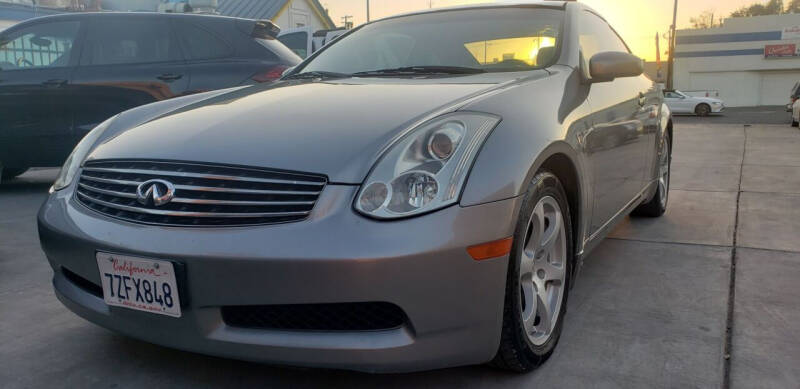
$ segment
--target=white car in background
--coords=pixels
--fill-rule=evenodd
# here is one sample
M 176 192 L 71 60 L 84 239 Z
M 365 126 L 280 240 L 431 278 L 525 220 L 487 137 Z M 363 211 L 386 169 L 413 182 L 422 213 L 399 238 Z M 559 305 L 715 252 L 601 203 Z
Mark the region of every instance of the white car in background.
M 713 113 L 720 113 L 724 111 L 725 107 L 724 103 L 718 99 L 706 97 L 697 97 L 691 96 L 676 90 L 664 92 L 665 97 L 664 101 L 673 113 L 682 114 L 695 114 L 698 116 L 707 116 Z
M 792 116 L 792 127 L 799 127 L 800 125 L 800 99 L 798 99 L 793 102 L 791 106 Z

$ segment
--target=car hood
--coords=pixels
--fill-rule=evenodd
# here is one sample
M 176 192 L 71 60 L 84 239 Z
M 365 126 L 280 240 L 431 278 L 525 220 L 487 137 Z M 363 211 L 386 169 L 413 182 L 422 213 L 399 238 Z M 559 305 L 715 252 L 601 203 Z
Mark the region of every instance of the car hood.
M 147 118 L 136 120 L 126 119 L 128 128 L 115 128 L 89 155 L 90 160 L 116 159 L 172 160 L 260 167 L 326 175 L 332 183 L 358 184 L 362 182 L 383 149 L 400 133 L 432 115 L 453 111 L 465 103 L 493 90 L 513 85 L 513 79 L 469 76 L 443 79 L 348 79 L 323 82 L 295 81 L 245 88 L 207 96 L 200 100 L 154 114 L 154 109 L 145 110 Z

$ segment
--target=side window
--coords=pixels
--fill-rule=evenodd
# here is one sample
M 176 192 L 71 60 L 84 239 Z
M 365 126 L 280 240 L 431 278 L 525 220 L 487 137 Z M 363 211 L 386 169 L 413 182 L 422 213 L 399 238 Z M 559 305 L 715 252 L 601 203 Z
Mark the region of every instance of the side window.
M 178 52 L 172 41 L 167 21 L 139 18 L 124 19 L 110 18 L 102 20 L 95 20 L 89 27 L 87 34 L 87 46 L 81 57 L 81 65 L 112 65 L 162 62 L 175 60 L 179 58 Z
M 291 33 L 279 36 L 278 40 L 285 45 L 290 49 L 296 54 L 302 58 L 306 58 L 310 53 L 308 53 L 308 34 L 302 31 L 300 32 Z
M 64 22 L 43 23 L 19 30 L 7 36 L 0 37 L 0 69 L 5 71 L 10 70 L 68 66 L 81 23 L 77 21 L 66 21 Z
M 629 52 L 629 49 L 613 29 L 602 19 L 593 13 L 585 10 L 581 15 L 579 41 L 584 58 L 587 62 L 597 53 L 610 51 Z
M 186 58 L 192 60 L 213 59 L 229 57 L 233 55 L 233 49 L 223 40 L 211 32 L 205 29 L 186 22 L 179 22 L 175 24 L 177 34 L 182 44 Z

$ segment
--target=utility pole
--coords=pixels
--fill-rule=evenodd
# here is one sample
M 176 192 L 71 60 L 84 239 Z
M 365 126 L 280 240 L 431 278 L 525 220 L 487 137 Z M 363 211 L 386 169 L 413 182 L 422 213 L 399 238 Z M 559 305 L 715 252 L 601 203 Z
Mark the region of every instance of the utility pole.
M 656 69 L 657 67 L 656 75 L 656 81 L 658 82 L 661 78 L 663 74 L 662 71 L 662 66 L 660 48 L 660 36 L 658 32 L 657 32 L 655 37 L 656 51 Z
M 669 50 L 669 59 L 667 79 L 667 90 L 674 90 L 674 61 L 675 57 L 676 35 L 677 12 L 678 8 L 678 0 L 674 0 L 674 5 L 673 22 L 671 28 L 671 32 Z
M 345 29 L 352 29 L 353 25 L 353 22 L 350 20 L 354 17 L 351 15 L 345 15 L 341 17 L 343 25 L 344 25 Z
M 367 22 L 370 22 L 370 1 L 368 0 L 366 0 L 366 16 Z

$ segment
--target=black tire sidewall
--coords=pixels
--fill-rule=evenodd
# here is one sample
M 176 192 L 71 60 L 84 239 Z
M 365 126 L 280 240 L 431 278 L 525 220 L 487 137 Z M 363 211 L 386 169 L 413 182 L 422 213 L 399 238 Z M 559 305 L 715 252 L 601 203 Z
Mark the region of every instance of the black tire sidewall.
M 698 116 L 707 116 L 711 113 L 711 109 L 709 105 L 704 103 L 700 104 L 696 107 L 695 111 Z
M 510 257 L 508 280 L 509 286 L 507 290 L 508 295 L 506 303 L 512 311 L 513 327 L 517 346 L 528 351 L 526 356 L 533 362 L 538 365 L 539 361 L 548 356 L 554 349 L 560 337 L 566 313 L 567 304 L 574 262 L 574 248 L 572 234 L 571 211 L 564 190 L 555 175 L 545 172 L 537 175 L 531 183 L 522 207 L 519 214 L 514 236 L 514 243 Z M 567 241 L 567 264 L 563 299 L 557 322 L 551 335 L 547 342 L 540 346 L 533 345 L 525 333 L 522 318 L 522 309 L 520 301 L 519 271 L 521 250 L 527 231 L 527 223 L 538 201 L 547 196 L 555 198 L 561 208 Z

